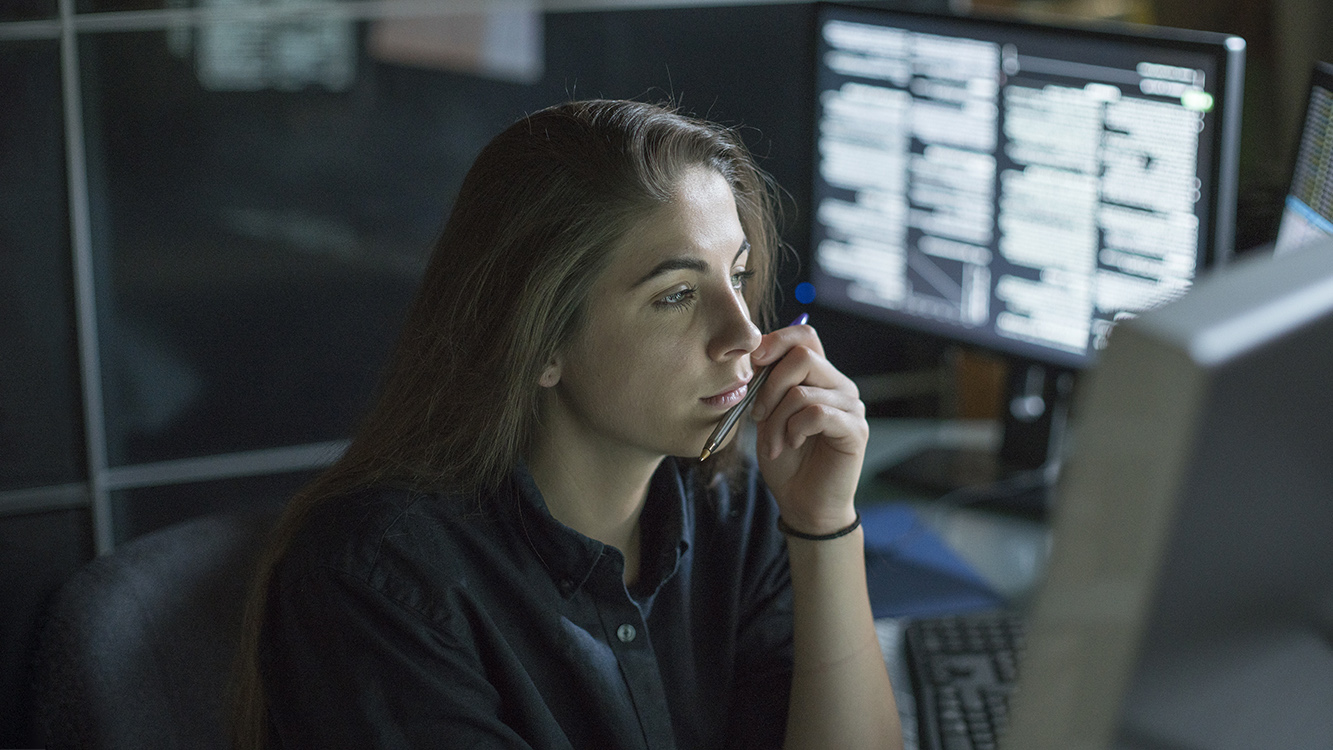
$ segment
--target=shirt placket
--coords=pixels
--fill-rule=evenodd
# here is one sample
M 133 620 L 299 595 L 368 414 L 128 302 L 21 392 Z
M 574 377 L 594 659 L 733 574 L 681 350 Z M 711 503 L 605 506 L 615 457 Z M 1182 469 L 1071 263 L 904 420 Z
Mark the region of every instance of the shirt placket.
M 649 635 L 644 614 L 629 596 L 620 580 L 621 573 L 615 570 L 615 587 L 609 577 L 604 578 L 602 589 L 605 596 L 597 597 L 597 612 L 604 632 L 618 663 L 643 733 L 644 747 L 650 750 L 674 750 L 676 746 L 663 681 Z M 605 558 L 599 563 L 599 573 L 609 576 L 615 566 L 606 564 L 610 561 Z

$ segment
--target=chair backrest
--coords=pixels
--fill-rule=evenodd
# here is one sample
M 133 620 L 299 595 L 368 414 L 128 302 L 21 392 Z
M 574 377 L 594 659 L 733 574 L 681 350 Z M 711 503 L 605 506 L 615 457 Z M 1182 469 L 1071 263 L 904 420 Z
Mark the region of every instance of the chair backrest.
M 58 594 L 43 627 L 37 654 L 35 695 L 38 737 L 52 748 L 224 750 L 229 744 L 226 730 L 227 690 L 238 640 L 243 605 L 257 556 L 277 516 L 276 511 L 208 515 L 145 535 L 86 565 L 67 581 Z

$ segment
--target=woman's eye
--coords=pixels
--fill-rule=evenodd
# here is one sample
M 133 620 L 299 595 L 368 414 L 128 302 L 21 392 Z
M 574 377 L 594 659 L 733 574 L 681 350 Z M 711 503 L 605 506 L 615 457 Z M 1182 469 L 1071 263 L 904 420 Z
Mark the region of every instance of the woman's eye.
M 662 297 L 657 304 L 664 307 L 675 307 L 683 305 L 691 301 L 696 291 L 694 287 L 687 287 Z
M 750 270 L 742 270 L 733 273 L 731 280 L 733 289 L 740 290 L 744 287 L 746 281 L 754 275 L 754 271 Z

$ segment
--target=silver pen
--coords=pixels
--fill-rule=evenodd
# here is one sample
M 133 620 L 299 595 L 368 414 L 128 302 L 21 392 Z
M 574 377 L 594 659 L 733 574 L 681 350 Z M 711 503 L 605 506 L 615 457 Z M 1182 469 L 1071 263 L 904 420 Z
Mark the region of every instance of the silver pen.
M 747 387 L 747 392 L 740 402 L 728 410 L 708 438 L 700 456 L 700 461 L 705 460 L 721 446 L 744 412 L 751 404 L 770 373 L 772 368 L 777 363 L 776 361 L 759 369 L 749 383 Z M 790 325 L 804 325 L 808 320 L 808 313 L 801 313 Z

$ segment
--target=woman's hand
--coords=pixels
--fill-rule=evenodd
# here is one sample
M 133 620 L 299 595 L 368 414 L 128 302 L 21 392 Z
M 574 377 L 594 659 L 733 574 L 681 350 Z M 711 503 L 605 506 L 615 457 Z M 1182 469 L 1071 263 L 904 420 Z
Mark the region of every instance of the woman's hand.
M 822 344 L 811 325 L 788 326 L 766 335 L 751 356 L 755 368 L 777 361 L 757 397 L 750 413 L 757 426 L 756 451 L 761 472 L 777 500 L 782 517 L 793 529 L 810 534 L 827 534 L 844 528 L 854 521 L 853 497 L 858 483 L 868 437 L 865 409 L 854 384 L 825 358 Z

